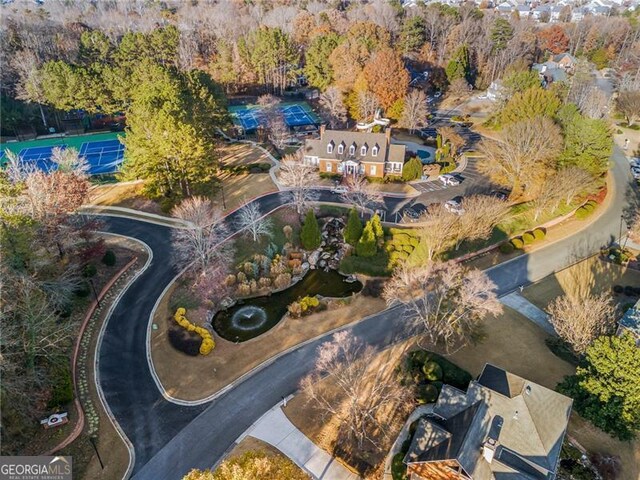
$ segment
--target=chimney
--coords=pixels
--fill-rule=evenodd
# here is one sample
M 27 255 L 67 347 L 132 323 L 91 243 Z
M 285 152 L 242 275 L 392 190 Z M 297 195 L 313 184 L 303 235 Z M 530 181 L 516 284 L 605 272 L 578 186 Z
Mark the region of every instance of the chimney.
M 324 136 L 326 126 L 325 124 L 321 124 L 319 128 L 320 136 L 321 140 Z
M 391 127 L 386 127 L 385 129 L 385 133 L 386 141 L 387 145 L 390 145 L 391 139 Z
M 491 464 L 495 454 L 496 442 L 492 439 L 488 439 L 484 443 L 482 447 L 482 454 L 484 459 L 490 464 Z

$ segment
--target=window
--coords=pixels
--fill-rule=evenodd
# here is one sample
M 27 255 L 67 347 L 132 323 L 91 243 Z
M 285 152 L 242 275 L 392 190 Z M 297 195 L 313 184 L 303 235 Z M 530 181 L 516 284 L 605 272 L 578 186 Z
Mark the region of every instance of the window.
M 340 144 L 338 147 L 338 154 L 343 154 L 344 152 L 344 144 Z
M 378 155 L 379 148 L 377 145 L 372 148 L 372 156 L 374 156 L 374 157 Z
M 356 149 L 355 145 L 351 145 L 349 149 L 349 153 L 350 155 L 354 155 L 355 153 L 355 149 Z
M 367 152 L 367 148 L 366 145 L 363 145 L 361 148 L 361 155 L 364 156 L 365 156 Z
M 376 165 L 372 165 L 370 169 L 371 176 L 372 175 L 376 175 Z
M 332 172 L 332 163 L 328 162 L 326 164 L 326 171 L 328 172 Z
M 330 154 L 333 152 L 333 144 L 331 143 L 330 142 L 327 146 L 327 153 Z

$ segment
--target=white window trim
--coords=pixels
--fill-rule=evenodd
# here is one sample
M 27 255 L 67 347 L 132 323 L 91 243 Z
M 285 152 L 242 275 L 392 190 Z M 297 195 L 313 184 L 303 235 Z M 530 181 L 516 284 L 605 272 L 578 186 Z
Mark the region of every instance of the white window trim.
M 367 147 L 363 145 L 361 148 L 361 155 L 364 156 L 366 155 L 367 151 Z
M 343 154 L 344 152 L 344 145 L 340 144 L 338 147 L 338 154 Z
M 333 153 L 333 146 L 330 142 L 327 146 L 327 153 L 329 154 Z
M 349 148 L 349 155 L 355 155 L 355 151 L 356 147 L 353 145 L 352 144 Z
M 370 172 L 371 175 L 376 175 L 377 171 L 376 173 L 377 168 L 376 170 L 376 165 L 371 165 Z
M 328 162 L 326 164 L 326 172 L 332 172 L 332 163 Z
M 372 156 L 376 157 L 378 154 L 379 149 L 377 148 L 379 147 L 375 146 L 372 149 Z

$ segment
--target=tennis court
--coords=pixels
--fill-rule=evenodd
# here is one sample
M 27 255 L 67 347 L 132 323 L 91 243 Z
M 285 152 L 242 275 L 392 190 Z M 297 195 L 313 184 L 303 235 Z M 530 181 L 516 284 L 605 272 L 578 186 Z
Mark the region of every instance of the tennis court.
M 319 124 L 319 119 L 306 102 L 283 104 L 278 106 L 278 110 L 282 113 L 285 122 L 289 127 L 293 127 Z M 267 121 L 266 117 L 263 113 L 261 107 L 256 105 L 245 105 L 241 106 L 233 106 L 228 108 L 234 119 L 236 124 L 246 131 L 253 131 L 260 125 L 265 125 Z
M 51 155 L 54 147 L 63 148 L 75 148 L 79 150 L 80 155 L 85 157 L 89 165 L 89 174 L 94 175 L 117 172 L 124 158 L 124 147 L 118 138 L 124 134 L 107 133 L 102 134 L 62 137 L 20 142 L 11 142 L 0 145 L 0 167 L 5 156 L 5 149 L 16 153 L 23 162 L 32 163 L 42 170 L 47 171 L 54 170 L 55 166 L 51 161 Z

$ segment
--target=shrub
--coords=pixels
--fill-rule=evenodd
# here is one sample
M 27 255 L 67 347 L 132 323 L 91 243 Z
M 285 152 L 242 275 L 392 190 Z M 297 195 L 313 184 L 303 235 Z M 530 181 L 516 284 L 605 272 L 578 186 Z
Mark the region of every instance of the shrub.
M 437 387 L 432 384 L 427 384 L 425 385 L 420 385 L 418 388 L 417 401 L 419 404 L 423 404 L 432 403 L 436 401 L 439 393 Z
M 503 242 L 499 247 L 500 252 L 504 254 L 512 254 L 515 249 L 512 243 L 510 242 Z
M 439 165 L 441 166 L 440 171 L 440 175 L 442 175 L 453 172 L 455 170 L 456 166 L 455 162 L 441 162 Z
M 291 282 L 291 274 L 287 273 L 281 273 L 275 278 L 274 282 L 274 286 L 279 290 L 285 288 L 289 286 Z
M 381 279 L 369 279 L 366 283 L 362 291 L 363 296 L 376 298 L 380 297 L 384 288 L 385 281 Z
M 189 332 L 194 332 L 199 335 L 202 339 L 199 349 L 199 353 L 204 356 L 209 354 L 215 346 L 215 343 L 209 331 L 190 322 L 186 317 L 186 309 L 180 306 L 176 311 L 174 318 L 177 324 Z
M 90 292 L 91 292 L 89 283 L 85 281 L 83 281 L 77 288 L 74 293 L 75 293 L 75 295 L 81 298 L 85 298 L 85 297 L 89 296 Z
M 408 161 L 404 164 L 402 174 L 402 179 L 406 181 L 410 181 L 420 179 L 422 175 L 422 163 L 417 157 L 413 157 Z
M 202 338 L 193 332 L 190 332 L 176 325 L 172 325 L 169 329 L 168 334 L 170 344 L 179 351 L 191 356 L 198 356 L 202 342 Z
M 93 264 L 88 264 L 84 266 L 83 271 L 82 273 L 85 278 L 90 278 L 96 275 L 97 273 L 97 267 Z
M 536 241 L 538 241 L 543 240 L 546 236 L 546 232 L 544 229 L 540 228 L 535 228 L 532 233 Z
M 532 244 L 535 240 L 535 238 L 532 232 L 527 232 L 522 235 L 522 240 L 525 245 L 527 245 Z
M 301 299 L 299 303 L 300 303 L 301 309 L 303 314 L 318 307 L 320 304 L 319 300 L 315 296 L 311 297 L 310 296 L 306 296 Z
M 49 408 L 61 407 L 71 402 L 74 398 L 74 392 L 71 373 L 69 366 L 65 364 L 58 367 L 54 370 L 52 377 L 53 385 L 51 393 L 51 397 L 48 403 Z
M 355 208 L 352 208 L 349 213 L 347 223 L 344 232 L 344 238 L 346 242 L 353 246 L 357 244 L 362 234 L 363 228 L 362 222 L 360 216 Z
M 316 217 L 313 210 L 309 210 L 306 215 L 300 236 L 302 246 L 307 250 L 316 250 L 320 245 L 322 240 L 321 233 Z
M 399 452 L 393 456 L 391 466 L 392 480 L 405 480 L 406 478 L 407 467 L 403 462 L 406 452 Z
M 443 373 L 442 369 L 439 364 L 433 361 L 429 361 L 423 365 L 422 369 L 426 379 L 430 381 L 438 381 L 442 379 Z
M 373 227 L 372 222 L 368 221 L 365 226 L 362 235 L 359 240 L 356 246 L 356 254 L 361 257 L 372 257 L 376 255 L 377 251 L 377 243 L 376 238 Z
M 512 239 L 511 238 L 510 242 L 514 249 L 522 249 L 524 246 L 524 242 L 521 237 L 516 237 Z
M 614 293 L 618 294 L 622 294 L 624 291 L 624 287 L 620 285 L 614 285 L 613 288 Z
M 102 263 L 108 266 L 114 266 L 116 263 L 116 257 L 115 252 L 111 250 L 107 250 L 102 258 Z

